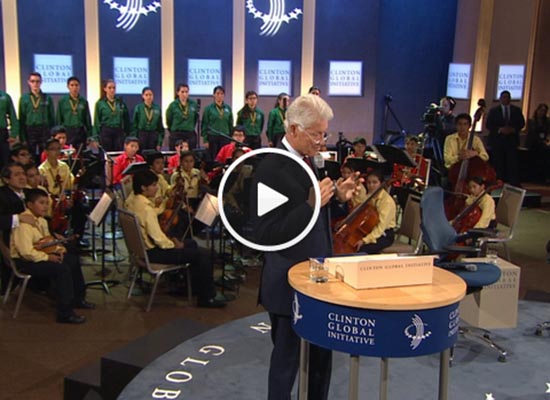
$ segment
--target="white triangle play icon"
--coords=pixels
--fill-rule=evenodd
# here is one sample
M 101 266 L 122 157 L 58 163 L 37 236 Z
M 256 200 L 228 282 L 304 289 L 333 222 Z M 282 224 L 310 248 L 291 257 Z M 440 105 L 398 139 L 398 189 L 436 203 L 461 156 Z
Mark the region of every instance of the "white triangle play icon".
M 257 186 L 257 216 L 260 217 L 270 212 L 276 208 L 287 202 L 289 198 L 278 192 L 266 185 L 260 182 Z

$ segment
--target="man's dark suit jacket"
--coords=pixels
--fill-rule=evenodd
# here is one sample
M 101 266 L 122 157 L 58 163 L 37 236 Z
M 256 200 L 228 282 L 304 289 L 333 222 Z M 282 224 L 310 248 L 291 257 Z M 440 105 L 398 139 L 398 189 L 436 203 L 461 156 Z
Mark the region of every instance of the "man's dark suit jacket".
M 0 230 L 3 234 L 3 238 L 7 246 L 9 246 L 11 233 L 12 221 L 12 215 L 21 213 L 25 210 L 24 203 L 14 191 L 7 186 L 2 186 L 0 189 Z
M 492 144 L 499 135 L 498 130 L 506 125 L 505 117 L 504 116 L 502 107 L 500 104 L 490 109 L 486 122 L 487 129 L 489 130 L 489 144 Z M 521 109 L 515 105 L 509 104 L 510 116 L 508 125 L 514 128 L 515 132 L 513 135 L 517 145 L 519 143 L 519 132 L 525 126 L 525 121 Z
M 298 164 L 287 157 L 269 154 L 259 164 L 254 174 L 251 192 L 252 205 L 251 210 L 252 215 L 256 215 L 257 184 L 261 182 L 290 198 L 288 202 L 259 218 L 253 220 L 255 238 L 263 244 L 281 243 L 299 234 L 307 224 L 313 212 L 307 201 L 312 184 L 306 173 Z M 320 214 L 313 228 L 307 236 L 298 243 L 287 249 L 281 251 L 265 253 L 260 288 L 259 301 L 269 312 L 288 316 L 292 314 L 293 291 L 288 282 L 287 273 L 292 266 L 311 257 L 326 257 L 332 255 L 332 247 L 330 227 L 328 221 L 328 207 L 321 207 Z

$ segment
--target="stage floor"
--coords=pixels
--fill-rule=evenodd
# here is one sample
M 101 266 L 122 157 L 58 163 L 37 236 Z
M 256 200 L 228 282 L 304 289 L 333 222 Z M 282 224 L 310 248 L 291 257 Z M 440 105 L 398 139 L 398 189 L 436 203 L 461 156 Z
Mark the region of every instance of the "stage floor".
M 160 357 L 143 370 L 123 391 L 118 399 L 124 400 L 150 398 L 154 390 L 169 390 L 174 395 L 179 391 L 178 399 L 214 400 L 224 399 L 254 400 L 266 399 L 267 375 L 271 345 L 269 331 L 269 319 L 266 313 L 261 313 L 222 325 L 182 343 Z M 450 372 L 449 399 L 535 400 L 548 398 L 550 391 L 550 359 L 547 355 L 550 342 L 548 335 L 540 337 L 534 336 L 534 328 L 542 319 L 550 317 L 550 310 L 547 303 L 520 301 L 518 327 L 514 329 L 494 330 L 494 338 L 509 352 L 508 361 L 504 363 L 497 362 L 497 353 L 473 341 L 460 337 L 455 352 L 455 360 Z M 432 355 L 416 358 L 390 359 L 390 377 L 389 394 L 392 399 L 432 399 L 437 397 L 438 367 L 438 355 Z M 362 357 L 361 361 L 360 378 L 360 397 L 373 399 L 378 397 L 379 358 Z M 330 397 L 336 399 L 347 398 L 348 384 L 348 356 L 335 352 Z

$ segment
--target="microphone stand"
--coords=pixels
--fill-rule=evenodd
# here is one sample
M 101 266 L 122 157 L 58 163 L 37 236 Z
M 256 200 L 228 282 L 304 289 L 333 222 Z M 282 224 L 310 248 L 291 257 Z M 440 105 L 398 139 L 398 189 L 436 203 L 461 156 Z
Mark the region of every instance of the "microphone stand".
M 201 100 L 200 98 L 196 100 L 197 106 L 197 110 L 196 133 L 197 136 L 196 141 L 196 148 L 199 148 L 200 146 L 201 130 L 201 119 L 200 115 L 201 105 Z M 193 150 L 195 149 L 190 149 Z
M 395 140 L 390 140 L 386 143 L 385 138 L 386 137 L 382 137 L 381 144 L 388 144 L 391 145 L 396 141 L 402 136 L 406 136 L 406 132 L 399 120 L 390 104 L 393 99 L 390 94 L 386 94 L 384 98 L 385 105 L 384 112 L 384 135 L 388 136 L 389 139 L 392 135 L 387 135 L 388 130 L 388 119 L 391 114 L 393 119 L 397 124 L 399 128 L 399 137 L 394 139 Z
M 117 208 L 116 203 L 117 194 L 114 190 L 113 180 L 113 176 L 114 164 L 117 162 L 105 151 L 105 155 L 110 165 L 110 175 L 109 184 L 107 188 L 110 192 L 114 195 L 115 199 L 111 205 L 110 214 L 111 212 L 111 232 L 107 233 L 103 232 L 103 236 L 107 236 L 110 237 L 112 244 L 112 254 L 103 257 L 104 261 L 109 262 L 113 262 L 118 272 L 118 262 L 124 260 L 124 257 L 117 255 L 116 239 L 122 238 L 122 233 L 115 228 L 116 220 L 116 212 Z

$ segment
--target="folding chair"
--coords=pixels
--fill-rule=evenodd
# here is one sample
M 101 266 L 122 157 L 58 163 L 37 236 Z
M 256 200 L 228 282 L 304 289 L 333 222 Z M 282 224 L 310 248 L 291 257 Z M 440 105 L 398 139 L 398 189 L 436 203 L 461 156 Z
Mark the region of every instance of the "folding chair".
M 178 265 L 150 263 L 138 219 L 134 214 L 126 210 L 119 209 L 119 222 L 122 228 L 126 245 L 128 250 L 131 266 L 134 270 L 132 282 L 129 288 L 127 298 L 130 299 L 140 269 L 149 273 L 155 277 L 154 283 L 146 309 L 147 312 L 150 311 L 160 278 L 164 273 L 184 269 L 186 268 L 188 296 L 188 303 L 192 304 L 192 293 L 190 263 Z
M 16 318 L 26 289 L 29 281 L 31 279 L 31 275 L 20 272 L 15 264 L 14 260 L 11 257 L 10 251 L 4 242 L 4 240 L 0 238 L 0 250 L 5 267 L 6 266 L 10 268 L 12 272 L 10 278 L 5 294 L 3 298 L 3 304 L 6 304 L 13 286 L 15 278 L 18 278 L 22 280 L 19 290 L 19 294 L 17 299 L 16 306 L 13 313 L 13 318 Z

